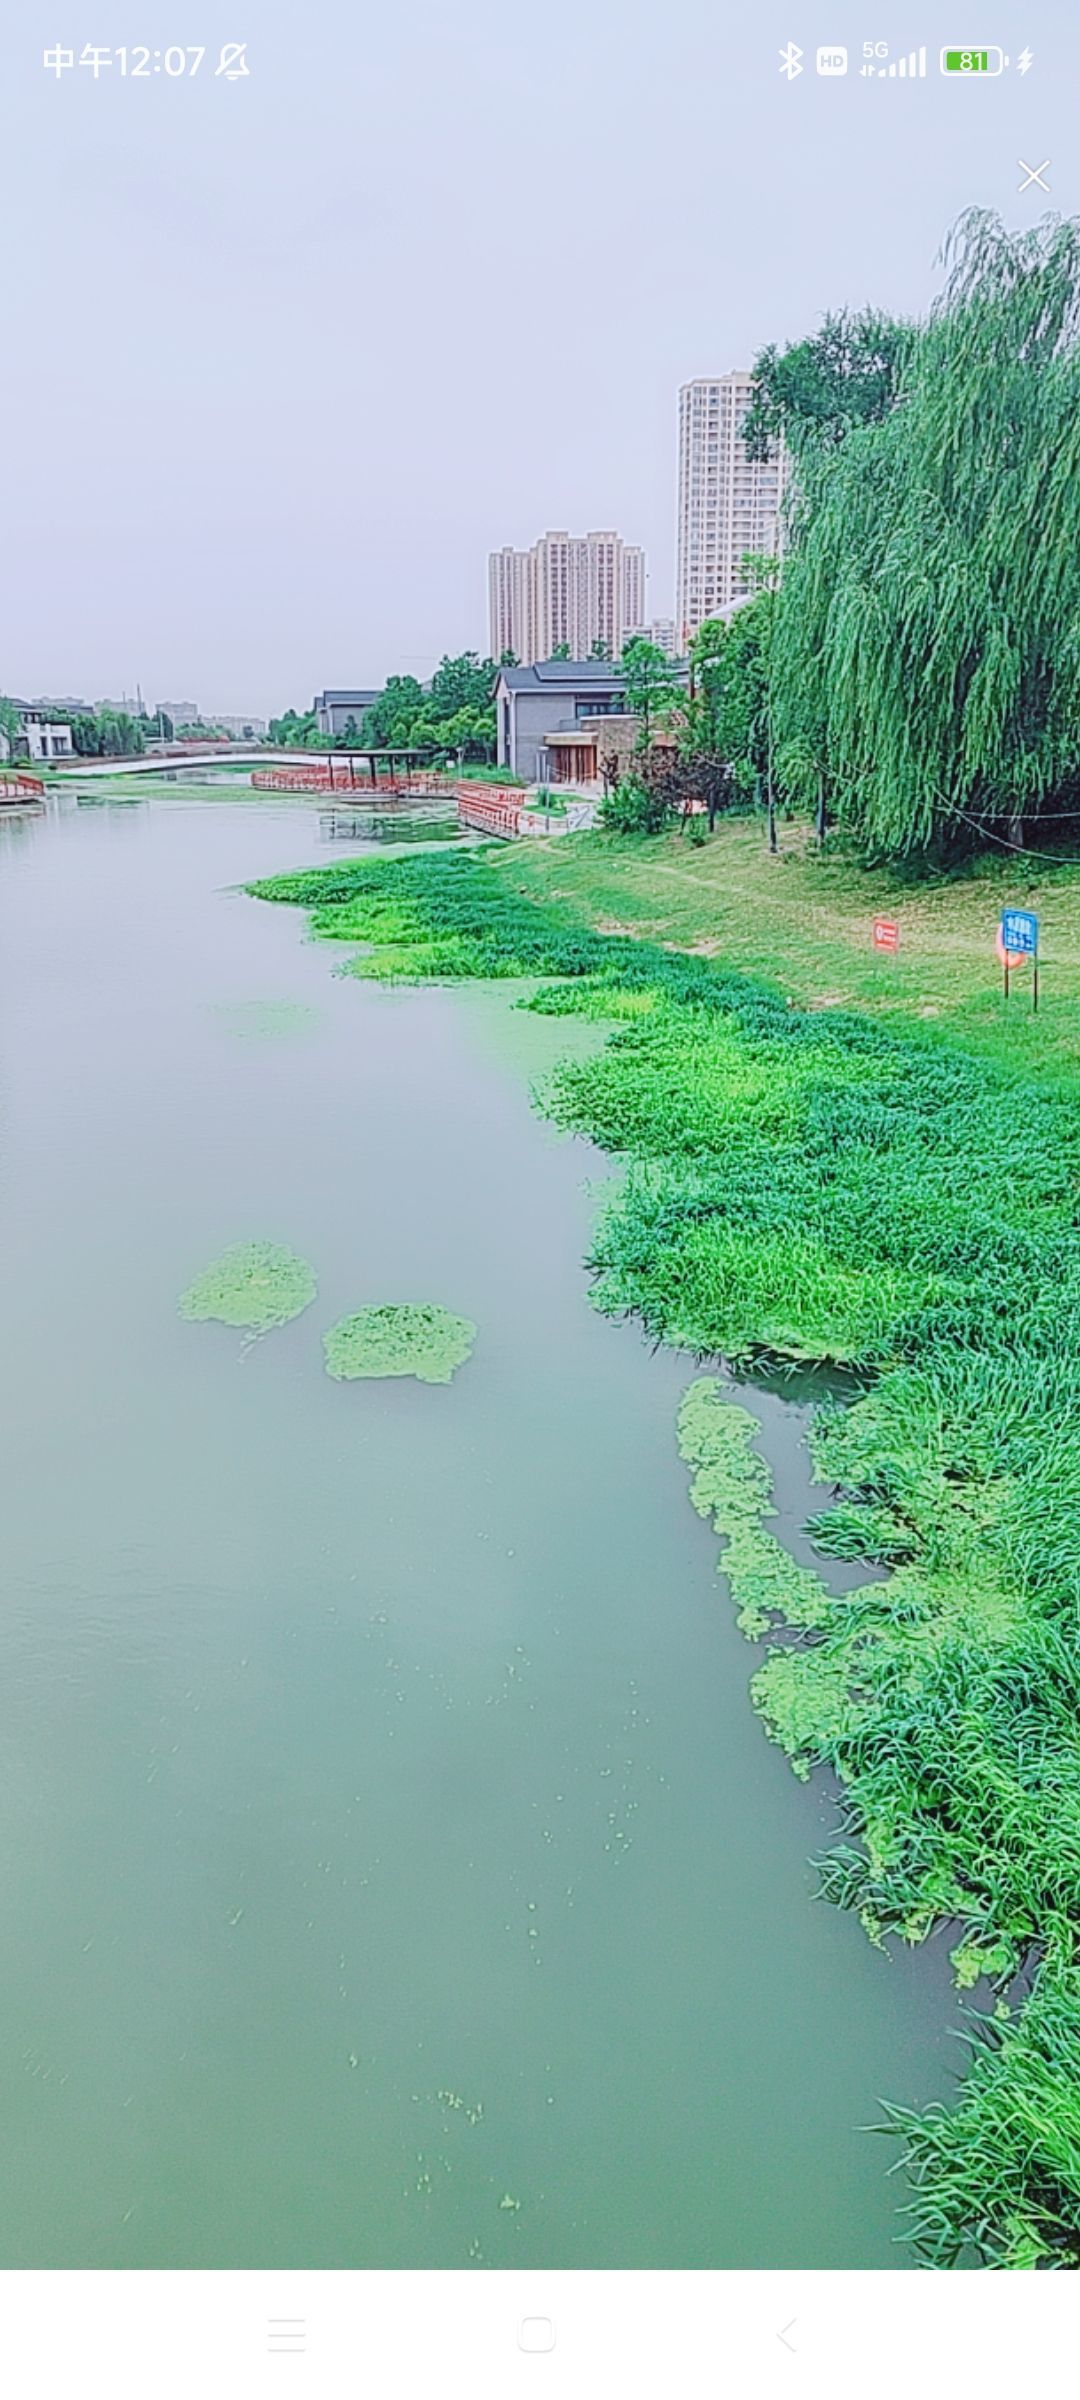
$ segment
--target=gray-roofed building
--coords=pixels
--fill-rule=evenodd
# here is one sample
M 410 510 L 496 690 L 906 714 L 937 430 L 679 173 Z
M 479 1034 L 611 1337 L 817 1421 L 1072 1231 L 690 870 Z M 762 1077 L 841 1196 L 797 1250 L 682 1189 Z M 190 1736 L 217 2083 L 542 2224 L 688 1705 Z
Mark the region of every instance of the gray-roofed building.
M 625 713 L 625 684 L 619 668 L 609 662 L 546 660 L 527 667 L 500 669 L 495 686 L 498 763 L 531 783 L 548 779 L 547 734 L 569 730 L 581 722 L 587 731 L 590 719 Z
M 365 712 L 381 697 L 381 689 L 329 689 L 315 696 L 312 704 L 320 734 L 327 737 L 345 733 L 350 719 L 354 721 L 359 737 Z
M 608 720 L 608 736 L 601 746 L 611 750 L 610 719 L 626 718 L 625 680 L 621 668 L 609 662 L 548 660 L 526 667 L 500 669 L 495 688 L 498 763 L 530 783 L 553 780 L 571 783 L 595 782 L 599 770 L 598 741 Z M 677 666 L 677 676 L 684 677 L 687 669 Z

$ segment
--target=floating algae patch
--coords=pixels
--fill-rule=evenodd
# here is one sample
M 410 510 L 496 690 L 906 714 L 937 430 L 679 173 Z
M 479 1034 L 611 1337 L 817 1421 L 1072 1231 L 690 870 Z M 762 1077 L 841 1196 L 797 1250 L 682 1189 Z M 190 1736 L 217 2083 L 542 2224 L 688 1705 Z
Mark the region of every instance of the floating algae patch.
M 807 1629 L 819 1628 L 833 1607 L 827 1587 L 816 1571 L 800 1566 L 763 1523 L 771 1513 L 772 1475 L 768 1464 L 754 1445 L 761 1428 L 753 1414 L 728 1398 L 718 1378 L 701 1377 L 688 1388 L 678 1413 L 679 1452 L 692 1468 L 691 1500 L 698 1513 L 711 1520 L 726 1542 L 721 1567 L 728 1580 L 742 1629 L 752 1639 L 760 1638 L 779 1622 Z
M 323 1336 L 327 1371 L 335 1379 L 379 1378 L 410 1375 L 428 1383 L 449 1383 L 455 1371 L 470 1357 L 477 1331 L 473 1322 L 433 1305 L 398 1304 L 367 1307 L 341 1320 Z
M 179 1301 L 180 1313 L 191 1321 L 215 1320 L 251 1333 L 262 1333 L 288 1322 L 309 1306 L 316 1296 L 316 1278 L 309 1264 L 287 1248 L 266 1241 L 232 1245 L 195 1280 Z
M 285 999 L 264 1001 L 252 999 L 247 1001 L 219 1004 L 213 1012 L 222 1029 L 239 1038 L 265 1041 L 283 1038 L 310 1031 L 318 1021 L 319 1010 L 307 1004 Z

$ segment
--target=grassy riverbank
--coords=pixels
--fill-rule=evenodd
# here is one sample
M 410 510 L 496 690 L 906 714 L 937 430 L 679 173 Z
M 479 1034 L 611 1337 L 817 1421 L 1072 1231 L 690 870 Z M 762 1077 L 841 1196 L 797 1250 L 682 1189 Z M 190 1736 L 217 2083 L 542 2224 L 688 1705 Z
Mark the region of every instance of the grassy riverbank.
M 554 975 L 530 1005 L 612 1023 L 604 1051 L 561 1068 L 546 1102 L 555 1118 L 627 1159 L 627 1173 L 597 1227 L 591 1260 L 600 1307 L 635 1314 L 651 1334 L 702 1356 L 818 1358 L 858 1370 L 865 1394 L 818 1425 L 818 1463 L 839 1494 L 817 1531 L 822 1548 L 887 1565 L 890 1575 L 840 1599 L 791 1564 L 767 1535 L 768 1485 L 745 1428 L 707 1380 L 690 1394 L 679 1431 L 698 1506 L 715 1519 L 745 1632 L 766 1647 L 754 1694 L 769 1730 L 803 1775 L 827 1761 L 843 1786 L 850 1838 L 825 1860 L 825 1888 L 879 1940 L 892 1931 L 914 1941 L 947 1920 L 959 1981 L 986 1995 L 986 2022 L 957 2105 L 903 2123 L 916 2186 L 915 2228 L 925 2256 L 942 2265 L 974 2252 L 989 2264 L 1080 2266 L 1080 1228 L 1080 1123 L 1064 1098 L 1008 1075 L 892 1009 L 870 1013 L 861 981 L 884 965 L 849 942 L 853 1009 L 792 1007 L 791 984 L 816 972 L 776 913 L 756 937 L 745 906 L 731 906 L 732 953 L 788 984 L 787 998 L 747 974 L 659 945 L 678 938 L 632 852 L 623 867 L 607 844 L 562 844 L 536 861 L 521 850 L 338 865 L 256 886 L 264 897 L 312 907 L 318 933 L 365 950 L 342 954 L 361 976 Z M 718 899 L 689 889 L 702 854 L 672 861 L 686 942 L 718 941 L 689 929 Z M 623 877 L 624 895 L 597 932 L 598 899 Z M 570 905 L 575 878 L 589 885 L 588 908 Z M 876 885 L 860 914 L 887 903 Z M 1069 1071 L 1064 1032 L 1055 1073 Z
M 805 826 L 781 825 L 779 857 L 769 857 L 759 822 L 742 818 L 723 823 L 700 851 L 679 834 L 633 841 L 590 835 L 557 846 L 502 850 L 492 862 L 498 876 L 540 903 L 558 902 L 599 931 L 622 930 L 762 975 L 800 1003 L 818 1008 L 849 1006 L 884 1018 L 902 1017 L 931 1037 L 940 1033 L 1024 1073 L 1080 1075 L 1080 867 L 1061 867 L 994 852 L 965 875 L 904 874 L 885 868 L 870 873 L 838 852 L 821 858 Z M 1029 975 L 1018 976 L 1007 1011 L 993 942 L 1002 904 L 1032 907 L 1039 913 L 1043 971 L 1039 1016 L 1032 1021 Z M 876 912 L 890 915 L 901 928 L 897 955 L 874 952 L 870 932 Z

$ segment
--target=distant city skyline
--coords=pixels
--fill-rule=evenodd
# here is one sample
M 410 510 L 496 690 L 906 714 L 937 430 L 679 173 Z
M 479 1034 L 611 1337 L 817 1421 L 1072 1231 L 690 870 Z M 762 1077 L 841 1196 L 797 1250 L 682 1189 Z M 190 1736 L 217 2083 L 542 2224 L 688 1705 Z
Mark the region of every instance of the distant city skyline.
M 578 537 L 563 531 L 548 531 L 525 551 L 506 546 L 489 557 L 489 654 L 497 663 L 508 651 L 524 666 L 550 658 L 565 645 L 571 658 L 587 658 L 600 644 L 608 656 L 618 657 L 627 633 L 644 620 L 647 573 L 644 550 L 611 530 L 593 531 Z
M 146 699 L 137 689 L 134 694 L 123 693 L 119 698 L 104 696 L 92 699 L 69 694 L 48 693 L 7 695 L 23 705 L 39 711 L 51 709 L 63 716 L 104 711 L 125 712 L 135 715 L 142 714 L 151 719 L 163 713 L 174 723 L 212 723 L 229 732 L 242 732 L 245 727 L 265 728 L 266 718 L 254 711 L 205 711 L 194 700 Z

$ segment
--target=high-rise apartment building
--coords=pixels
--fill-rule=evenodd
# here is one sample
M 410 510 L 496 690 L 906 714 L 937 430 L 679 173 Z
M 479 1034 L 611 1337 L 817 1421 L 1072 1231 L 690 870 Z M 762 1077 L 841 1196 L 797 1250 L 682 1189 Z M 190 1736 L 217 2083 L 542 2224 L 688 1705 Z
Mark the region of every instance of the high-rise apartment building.
M 612 655 L 617 658 L 623 643 L 633 630 L 644 621 L 646 608 L 646 569 L 645 554 L 643 548 L 631 546 L 622 549 L 622 613 L 619 644 L 612 647 Z
M 652 620 L 628 629 L 628 636 L 633 635 L 645 640 L 658 649 L 666 656 L 675 659 L 679 654 L 675 621 L 669 617 Z
M 746 552 L 777 553 L 782 543 L 783 448 L 767 465 L 748 458 L 741 430 L 753 396 L 753 377 L 737 370 L 715 379 L 696 379 L 681 388 L 679 398 L 679 434 L 676 621 L 680 649 L 686 647 L 701 623 L 745 597 L 748 589 L 741 563 Z
M 533 663 L 537 655 L 534 632 L 534 593 L 533 552 L 506 547 L 489 555 L 489 655 L 497 662 L 510 652 L 522 663 Z
M 646 572 L 644 550 L 624 543 L 614 531 L 596 531 L 579 538 L 555 530 L 544 535 L 528 552 L 507 547 L 491 554 L 489 562 L 490 653 L 497 660 L 510 651 L 523 666 L 549 659 L 565 644 L 573 659 L 585 659 L 601 642 L 616 661 L 628 634 L 644 620 Z

